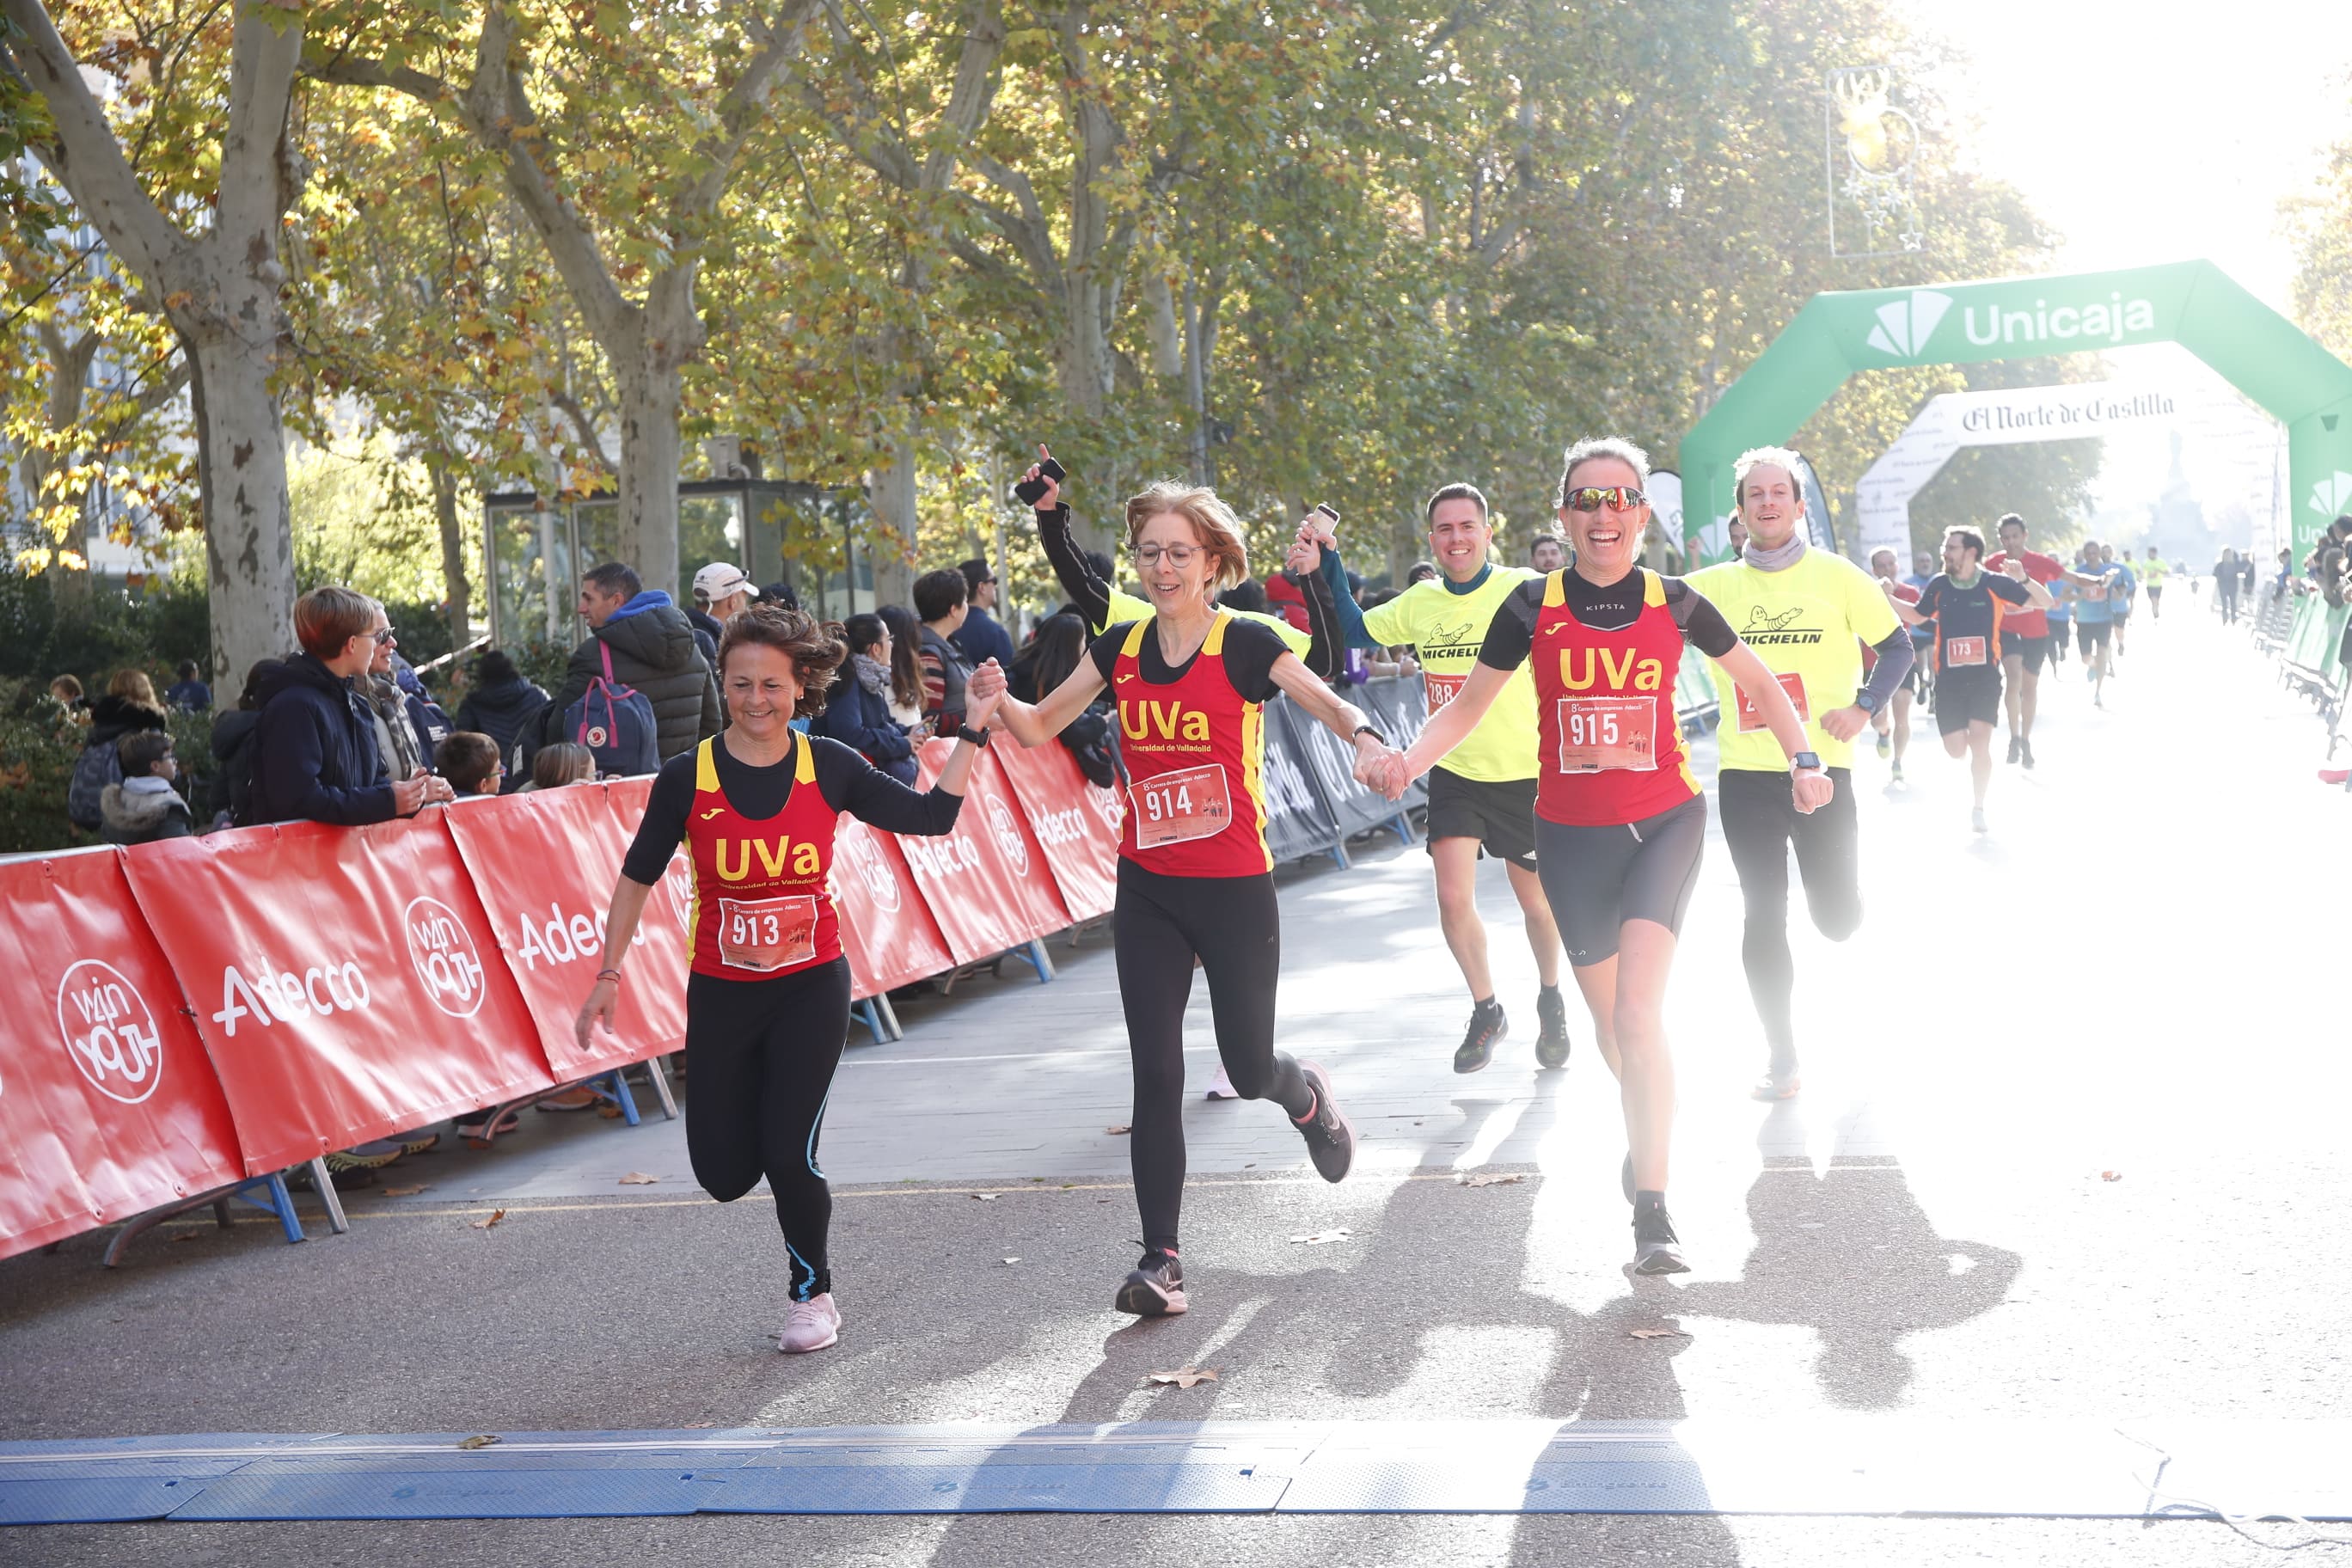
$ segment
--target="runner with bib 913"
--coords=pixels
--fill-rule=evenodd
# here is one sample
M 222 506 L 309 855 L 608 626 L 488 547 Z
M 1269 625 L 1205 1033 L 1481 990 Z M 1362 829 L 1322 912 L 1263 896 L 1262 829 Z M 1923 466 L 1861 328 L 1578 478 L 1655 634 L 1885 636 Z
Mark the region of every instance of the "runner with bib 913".
M 1433 716 L 1407 752 L 1377 763 L 1372 773 L 1391 799 L 1469 734 L 1522 664 L 1533 663 L 1540 733 L 1536 830 L 1539 874 L 1607 1063 L 1620 1080 L 1628 1140 L 1627 1194 L 1634 1203 L 1635 1269 L 1652 1274 L 1686 1270 L 1664 1203 L 1675 1099 L 1674 1071 L 1664 1026 L 1664 999 L 1681 924 L 1706 838 L 1706 800 L 1686 762 L 1674 705 L 1675 679 L 1686 642 L 1721 663 L 1790 759 L 1792 807 L 1805 815 L 1830 802 L 1834 789 L 1786 691 L 1711 603 L 1683 581 L 1658 576 L 1635 564 L 1651 517 L 1646 455 L 1630 442 L 1610 438 L 1577 442 L 1564 456 L 1558 515 L 1571 531 L 1575 564 L 1514 590 L 1495 616 L 1475 668 L 1458 695 Z
M 718 668 L 730 727 L 662 767 L 613 893 L 603 949 L 611 966 L 600 971 L 575 1026 L 583 1050 L 596 1024 L 611 1032 L 625 960 L 646 902 L 682 840 L 689 851 L 695 892 L 688 933 L 687 1047 L 694 1084 L 687 1112 L 688 1152 L 698 1182 L 718 1201 L 730 1203 L 767 1178 L 787 1248 L 791 1301 L 778 1346 L 793 1353 L 833 1345 L 842 1326 L 828 1268 L 831 1194 L 815 1157 L 824 1110 L 846 1037 L 851 984 L 828 884 L 837 821 L 844 813 L 897 835 L 942 836 L 953 830 L 971 763 L 1003 683 L 994 668 L 968 684 L 965 729 L 931 791 L 919 795 L 841 742 L 793 731 L 795 713 L 818 712 L 846 647 L 803 612 L 761 602 L 729 620 L 719 644 Z
M 1274 1100 L 1286 1110 L 1322 1178 L 1338 1183 L 1351 1166 L 1355 1133 L 1335 1103 L 1328 1072 L 1274 1048 L 1280 952 L 1279 910 L 1265 831 L 1263 706 L 1279 691 L 1357 749 L 1360 773 L 1385 747 L 1358 710 L 1333 695 L 1270 630 L 1218 609 L 1211 595 L 1247 575 L 1240 527 L 1228 507 L 1208 489 L 1159 482 L 1128 501 L 1125 531 L 1152 614 L 1108 628 L 1065 682 L 1033 706 L 1007 698 L 996 718 L 1024 747 L 1047 742 L 1108 686 L 1118 705 L 1123 758 L 1131 777 L 1120 837 L 1114 921 L 1116 959 L 1135 1080 L 1129 1146 L 1145 1253 L 1115 1294 L 1118 1310 L 1149 1317 L 1187 1310 L 1177 1237 L 1184 1176 L 1182 1026 L 1196 954 L 1209 988 L 1219 1056 L 1240 1098 Z

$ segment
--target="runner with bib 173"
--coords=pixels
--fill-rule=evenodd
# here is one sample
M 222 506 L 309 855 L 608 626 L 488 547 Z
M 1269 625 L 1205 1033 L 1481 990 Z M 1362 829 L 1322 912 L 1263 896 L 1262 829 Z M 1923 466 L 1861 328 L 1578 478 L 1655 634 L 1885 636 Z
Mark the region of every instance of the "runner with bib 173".
M 1629 442 L 1610 438 L 1578 442 L 1564 456 L 1558 517 L 1570 529 L 1574 565 L 1514 589 L 1495 616 L 1475 671 L 1403 754 L 1381 761 L 1373 771 L 1391 799 L 1470 734 L 1520 666 L 1532 661 L 1540 736 L 1536 829 L 1539 872 L 1604 1058 L 1620 1080 L 1627 1133 L 1637 1272 L 1686 1270 L 1664 1203 L 1675 1099 L 1674 1071 L 1664 1024 L 1664 1000 L 1680 927 L 1696 879 L 1706 835 L 1706 803 L 1685 753 L 1673 699 L 1685 644 L 1723 663 L 1789 759 L 1792 809 L 1808 814 L 1830 803 L 1833 787 L 1786 691 L 1715 607 L 1685 582 L 1658 576 L 1635 564 L 1650 518 L 1647 456 Z
M 1482 853 L 1502 860 L 1535 960 L 1538 976 L 1537 1060 L 1546 1069 L 1565 1067 L 1570 1047 L 1565 1000 L 1559 990 L 1560 940 L 1536 870 L 1534 816 L 1538 771 L 1534 684 L 1524 668 L 1513 674 L 1497 700 L 1464 743 L 1431 771 L 1426 828 L 1443 935 L 1472 994 L 1473 1016 L 1453 1061 L 1456 1073 L 1475 1072 L 1486 1066 L 1508 1026 L 1488 965 L 1486 929 L 1476 906 L 1476 868 Z M 1438 489 L 1425 506 L 1427 538 L 1442 576 L 1412 584 L 1386 604 L 1360 611 L 1349 592 L 1328 512 L 1310 512 L 1287 563 L 1293 574 L 1323 573 L 1339 626 L 1349 646 L 1366 649 L 1411 644 L 1422 667 L 1429 709 L 1441 709 L 1474 671 L 1487 627 L 1505 596 L 1541 574 L 1490 560 L 1494 531 L 1486 497 L 1473 485 L 1454 482 Z
M 1187 1310 L 1178 1233 L 1185 1171 L 1182 1024 L 1197 955 L 1208 984 L 1219 1055 L 1239 1096 L 1280 1103 L 1324 1180 L 1338 1183 L 1350 1168 L 1356 1134 L 1336 1104 L 1328 1072 L 1274 1048 L 1280 949 L 1279 910 L 1265 835 L 1264 705 L 1280 692 L 1357 749 L 1360 773 L 1384 744 L 1359 710 L 1337 697 L 1268 629 L 1219 609 L 1211 595 L 1248 573 L 1239 522 L 1212 489 L 1157 483 L 1128 502 L 1125 529 L 1151 614 L 1108 628 L 1064 682 L 1033 706 L 1007 698 L 996 718 L 1024 747 L 1049 742 L 1108 686 L 1116 700 L 1129 785 L 1120 839 L 1114 919 L 1116 958 L 1135 1079 L 1129 1150 L 1146 1250 L 1114 1297 L 1118 1310 L 1157 1317 Z
M 594 1026 L 612 1031 L 624 963 L 646 902 L 682 840 L 689 851 L 695 892 L 688 933 L 686 1047 L 694 1084 L 687 1112 L 688 1153 L 698 1182 L 721 1204 L 741 1197 L 766 1178 L 787 1247 L 791 1304 L 778 1342 L 785 1352 L 814 1352 L 835 1342 L 842 1323 L 828 1268 L 831 1194 L 815 1157 L 824 1112 L 847 1034 L 851 983 L 828 883 L 838 818 L 845 814 L 897 835 L 944 836 L 954 828 L 970 768 L 1003 684 L 997 670 L 968 685 L 966 729 L 931 790 L 919 795 L 841 742 L 794 731 L 795 715 L 818 712 L 846 647 L 800 610 L 760 602 L 726 623 L 717 661 L 730 726 L 662 767 L 612 896 L 604 950 L 610 966 L 600 971 L 575 1026 L 583 1050 Z

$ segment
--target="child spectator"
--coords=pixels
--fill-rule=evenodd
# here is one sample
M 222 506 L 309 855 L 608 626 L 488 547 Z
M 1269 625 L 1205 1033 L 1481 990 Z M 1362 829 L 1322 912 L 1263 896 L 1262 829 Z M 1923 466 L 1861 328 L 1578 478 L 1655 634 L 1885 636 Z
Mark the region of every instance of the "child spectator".
M 172 784 L 178 772 L 173 740 L 167 731 L 141 730 L 123 736 L 117 745 L 123 782 L 105 785 L 101 796 L 101 837 L 108 842 L 125 846 L 193 835 L 193 815 Z
M 593 782 L 596 776 L 593 753 L 586 747 L 575 742 L 555 742 L 541 747 L 534 755 L 530 780 L 518 789 L 517 794 Z
M 457 795 L 497 795 L 504 773 L 498 742 L 487 733 L 460 731 L 445 737 L 435 749 L 435 771 L 448 782 Z

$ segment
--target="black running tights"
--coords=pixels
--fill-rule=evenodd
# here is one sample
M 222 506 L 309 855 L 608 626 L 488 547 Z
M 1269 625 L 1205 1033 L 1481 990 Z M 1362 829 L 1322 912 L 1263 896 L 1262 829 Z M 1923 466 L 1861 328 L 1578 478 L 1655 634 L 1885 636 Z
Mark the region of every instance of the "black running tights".
M 1746 899 L 1742 955 L 1748 984 L 1771 1054 L 1771 1071 L 1787 1075 L 1797 1068 L 1790 1011 L 1795 966 L 1789 942 L 1789 849 L 1792 844 L 1811 921 L 1820 933 L 1834 942 L 1844 942 L 1860 926 L 1863 910 L 1858 881 L 1857 816 L 1849 768 L 1827 769 L 1836 790 L 1830 803 L 1807 816 L 1796 813 L 1787 773 L 1724 769 L 1718 774 L 1718 810 L 1727 844 Z
M 1296 1120 L 1310 1112 L 1314 1098 L 1293 1057 L 1273 1048 L 1280 948 L 1278 904 L 1272 877 L 1192 878 L 1154 874 L 1122 858 L 1118 867 L 1115 925 L 1116 958 L 1133 1066 L 1134 1102 L 1129 1139 L 1144 1244 L 1175 1252 L 1186 1162 L 1181 1116 L 1185 1095 L 1183 1022 L 1197 953 L 1208 985 L 1217 1046 L 1229 1079 L 1242 1098 L 1275 1100 Z
M 686 1131 L 692 1170 L 702 1187 L 722 1204 L 741 1197 L 766 1176 L 788 1251 L 793 1300 L 803 1300 L 830 1290 L 827 1246 L 832 1207 L 828 1184 L 817 1163 L 817 1142 L 831 1083 L 844 1049 L 849 1013 L 850 974 L 845 958 L 771 979 L 736 980 L 695 973 L 688 978 L 687 1047 L 689 1074 Z

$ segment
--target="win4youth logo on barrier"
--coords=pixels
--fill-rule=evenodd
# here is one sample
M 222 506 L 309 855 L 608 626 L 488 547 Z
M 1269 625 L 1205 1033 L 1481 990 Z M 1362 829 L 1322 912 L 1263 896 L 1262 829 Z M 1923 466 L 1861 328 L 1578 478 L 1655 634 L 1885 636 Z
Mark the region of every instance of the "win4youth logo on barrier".
M 152 1096 L 161 1080 L 163 1061 L 161 1034 L 153 1016 L 134 985 L 111 965 L 95 959 L 75 963 L 60 979 L 58 993 L 58 1018 L 68 1055 L 80 1073 L 100 1093 L 124 1104 L 138 1104 Z

